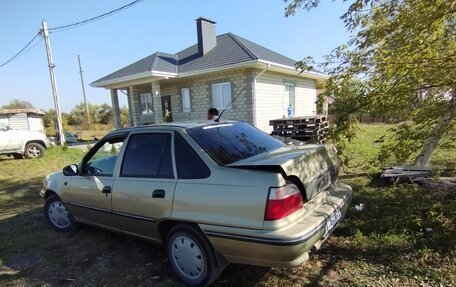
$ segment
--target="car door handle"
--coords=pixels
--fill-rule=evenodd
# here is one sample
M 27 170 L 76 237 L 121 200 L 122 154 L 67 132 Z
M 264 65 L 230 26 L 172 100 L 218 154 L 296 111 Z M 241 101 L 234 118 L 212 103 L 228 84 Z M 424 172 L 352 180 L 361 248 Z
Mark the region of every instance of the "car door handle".
M 106 196 L 107 198 L 108 194 L 110 194 L 112 189 L 111 190 L 111 186 L 104 186 L 102 190 L 102 193 L 107 195 Z
M 164 198 L 165 196 L 165 190 L 161 189 L 156 189 L 158 190 L 154 190 L 152 194 L 152 198 Z

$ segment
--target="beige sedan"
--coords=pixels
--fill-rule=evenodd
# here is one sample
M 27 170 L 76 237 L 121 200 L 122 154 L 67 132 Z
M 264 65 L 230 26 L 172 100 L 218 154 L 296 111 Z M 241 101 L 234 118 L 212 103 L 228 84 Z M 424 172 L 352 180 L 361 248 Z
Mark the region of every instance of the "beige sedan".
M 79 163 L 65 167 L 62 172 L 53 173 L 44 179 L 41 195 L 45 198 L 44 213 L 50 225 L 57 231 L 66 232 L 74 229 L 79 222 L 136 236 L 163 244 L 166 248 L 170 264 L 180 280 L 189 286 L 205 286 L 216 280 L 227 263 L 237 263 L 276 267 L 296 266 L 308 259 L 310 249 L 319 248 L 344 216 L 352 194 L 350 186 L 337 182 L 338 167 L 334 149 L 324 145 L 300 145 L 286 144 L 243 122 L 230 121 L 218 122 L 204 121 L 200 122 L 161 124 L 124 129 L 111 132 L 98 142 Z

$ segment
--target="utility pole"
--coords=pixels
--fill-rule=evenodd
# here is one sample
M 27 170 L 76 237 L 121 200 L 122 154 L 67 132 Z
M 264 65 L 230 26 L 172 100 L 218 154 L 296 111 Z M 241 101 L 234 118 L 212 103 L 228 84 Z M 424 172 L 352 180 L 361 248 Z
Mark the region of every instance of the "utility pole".
M 88 105 L 86 98 L 84 83 L 83 79 L 81 63 L 79 53 L 78 55 L 79 71 L 80 75 L 82 88 L 84 101 L 85 109 L 87 120 L 88 125 L 90 125 L 91 124 L 89 112 Z
M 55 66 L 53 63 L 49 37 L 49 32 L 47 27 L 47 23 L 43 19 L 42 23 L 42 27 L 40 31 L 44 39 L 46 48 L 48 63 L 49 70 L 50 74 L 52 90 L 53 94 L 56 113 L 57 131 L 60 145 L 64 145 L 65 141 L 63 129 L 62 125 L 62 121 L 60 108 L 58 92 L 55 77 L 54 70 Z

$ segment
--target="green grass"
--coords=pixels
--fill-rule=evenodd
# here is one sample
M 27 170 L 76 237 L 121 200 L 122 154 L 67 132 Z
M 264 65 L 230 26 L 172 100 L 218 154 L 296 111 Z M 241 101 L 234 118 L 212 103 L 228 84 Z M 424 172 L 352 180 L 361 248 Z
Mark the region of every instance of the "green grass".
M 380 172 L 382 165 L 377 159 L 377 155 L 381 144 L 376 142 L 383 136 L 388 133 L 388 129 L 392 128 L 395 125 L 389 124 L 360 124 L 357 136 L 347 147 L 346 152 L 348 160 L 345 170 L 348 173 L 373 173 Z M 427 165 L 432 167 L 437 174 L 444 175 L 451 175 L 456 174 L 456 149 L 447 149 L 437 148 L 433 153 L 428 164 Z M 408 163 L 412 164 L 413 162 Z
M 213 286 L 402 286 L 456 286 L 456 190 L 443 186 L 421 186 L 413 184 L 387 184 L 378 176 L 381 170 L 375 159 L 378 146 L 374 141 L 388 128 L 383 125 L 363 125 L 357 138 L 347 149 L 351 160 L 341 175 L 341 180 L 350 184 L 354 188 L 353 200 L 344 220 L 320 250 L 311 254 L 309 261 L 296 268 L 276 269 L 233 264 L 228 266 Z M 38 196 L 42 178 L 47 174 L 68 164 L 78 162 L 84 153 L 80 150 L 55 148 L 47 150 L 45 157 L 35 160 L 19 160 L 0 158 L 0 286 L 181 286 L 175 279 L 167 262 L 163 248 L 141 240 L 86 226 L 71 234 L 63 234 L 55 232 L 49 228 L 42 214 L 43 200 Z M 437 150 L 430 162 L 443 170 L 456 164 L 456 151 Z M 365 204 L 365 211 L 357 211 L 354 205 Z

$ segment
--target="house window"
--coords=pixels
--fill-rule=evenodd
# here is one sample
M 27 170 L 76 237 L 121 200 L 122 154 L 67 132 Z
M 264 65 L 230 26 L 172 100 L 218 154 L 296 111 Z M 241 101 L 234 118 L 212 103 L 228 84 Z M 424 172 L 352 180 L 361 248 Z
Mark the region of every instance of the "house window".
M 151 114 L 153 113 L 153 109 L 152 94 L 150 93 L 146 93 L 148 94 L 140 94 L 140 104 L 141 114 Z
M 212 103 L 215 108 L 219 109 L 223 109 L 228 108 L 228 109 L 232 108 L 228 106 L 231 101 L 231 83 L 229 82 L 224 82 L 222 83 L 212 84 L 211 88 L 212 92 Z
M 295 88 L 294 84 L 291 84 L 287 83 L 285 84 L 284 85 L 284 97 L 283 106 L 284 114 L 288 117 L 293 117 L 295 113 Z
M 183 112 L 190 112 L 191 110 L 190 96 L 190 92 L 189 88 L 184 88 L 181 90 L 182 98 L 182 102 Z

